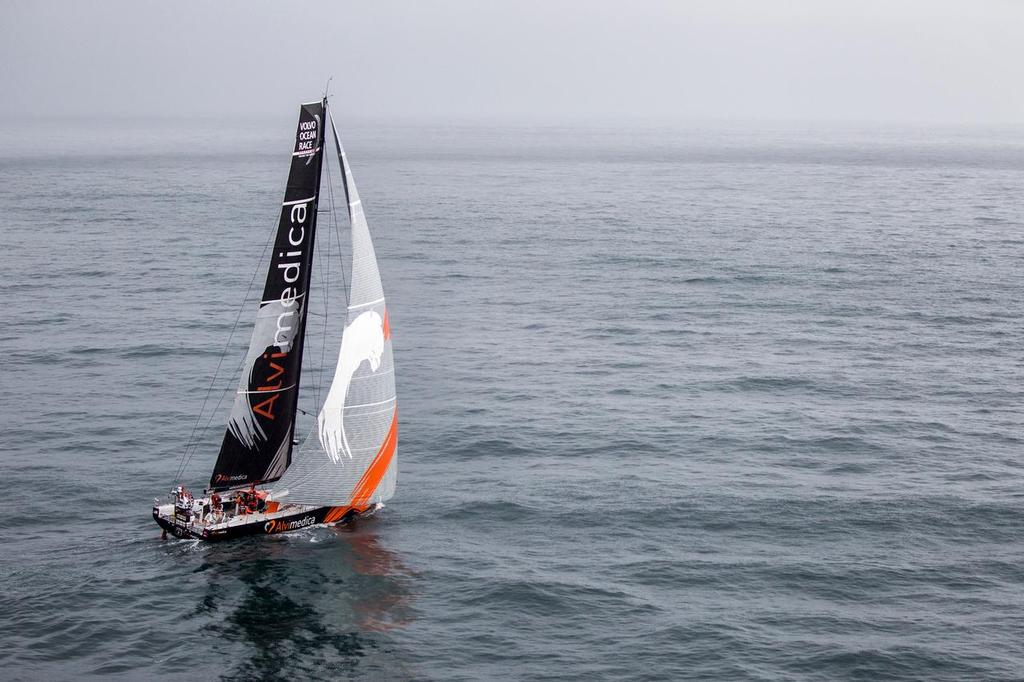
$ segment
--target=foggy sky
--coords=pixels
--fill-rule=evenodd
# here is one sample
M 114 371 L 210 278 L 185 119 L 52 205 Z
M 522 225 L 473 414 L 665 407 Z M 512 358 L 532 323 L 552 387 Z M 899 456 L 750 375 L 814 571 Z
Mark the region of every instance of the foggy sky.
M 924 1 L 632 1 L 500 0 L 276 2 L 63 2 L 0 0 L 0 117 L 51 116 L 290 116 L 297 102 L 318 99 L 330 74 L 335 108 L 354 118 L 561 121 L 575 119 L 745 119 L 998 124 L 1024 123 L 1024 2 L 1005 0 L 970 2 Z

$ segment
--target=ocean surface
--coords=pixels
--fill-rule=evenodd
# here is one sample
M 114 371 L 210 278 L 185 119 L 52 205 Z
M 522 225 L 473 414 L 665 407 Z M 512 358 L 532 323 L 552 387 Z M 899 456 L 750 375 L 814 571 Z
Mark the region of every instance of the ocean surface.
M 150 505 L 169 491 L 197 417 L 202 439 L 181 480 L 195 490 L 208 481 L 237 376 L 262 280 L 261 254 L 277 219 L 294 131 L 294 113 L 265 121 L 5 121 L 0 127 L 0 223 L 5 342 L 1 381 L 0 679 L 122 679 L 653 680 L 1022 679 L 1024 663 L 1024 130 L 800 126 L 474 126 L 341 124 L 377 245 L 396 353 L 400 429 L 398 495 L 375 515 L 352 525 L 216 544 L 161 539 Z M 338 345 L 328 316 L 312 318 L 304 380 L 332 373 Z

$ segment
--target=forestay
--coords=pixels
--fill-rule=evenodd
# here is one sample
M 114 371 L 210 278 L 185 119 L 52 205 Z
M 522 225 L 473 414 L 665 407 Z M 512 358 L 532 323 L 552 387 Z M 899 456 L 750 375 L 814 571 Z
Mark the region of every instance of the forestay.
M 391 335 L 385 299 L 374 249 L 360 198 L 345 154 L 332 119 L 331 123 L 342 173 L 352 237 L 352 265 L 347 316 L 334 377 L 314 427 L 295 455 L 293 463 L 275 487 L 274 496 L 286 496 L 287 502 L 316 505 L 347 505 L 359 508 L 388 499 L 394 495 L 397 471 L 397 413 Z

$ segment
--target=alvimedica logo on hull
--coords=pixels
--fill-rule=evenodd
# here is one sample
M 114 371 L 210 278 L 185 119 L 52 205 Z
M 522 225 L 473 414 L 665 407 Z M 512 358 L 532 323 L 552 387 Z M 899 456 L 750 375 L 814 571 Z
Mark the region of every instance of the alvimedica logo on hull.
M 270 534 L 293 530 L 310 526 L 315 525 L 315 516 L 307 516 L 300 519 L 289 522 L 274 520 L 268 521 L 264 527 L 266 533 Z

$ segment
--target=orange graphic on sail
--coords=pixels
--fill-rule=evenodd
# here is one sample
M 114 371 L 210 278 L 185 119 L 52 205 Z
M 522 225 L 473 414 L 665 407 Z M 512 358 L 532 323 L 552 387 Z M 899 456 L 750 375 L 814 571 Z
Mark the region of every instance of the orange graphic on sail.
M 378 452 L 368 468 L 356 486 L 352 497 L 351 506 L 358 508 L 365 506 L 383 478 L 394 456 L 397 443 L 397 409 L 396 409 L 387 435 Z

